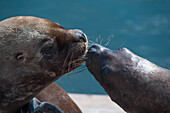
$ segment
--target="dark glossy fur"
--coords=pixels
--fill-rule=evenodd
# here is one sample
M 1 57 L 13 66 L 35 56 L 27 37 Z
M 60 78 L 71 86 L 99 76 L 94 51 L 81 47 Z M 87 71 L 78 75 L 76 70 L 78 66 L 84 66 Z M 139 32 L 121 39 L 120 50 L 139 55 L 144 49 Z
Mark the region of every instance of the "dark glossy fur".
M 113 101 L 115 102 L 127 112 L 132 113 L 170 113 L 170 70 L 160 67 L 152 63 L 151 62 L 136 55 L 127 49 L 125 48 L 117 50 L 111 50 L 103 47 L 99 45 L 93 45 L 89 50 L 87 56 L 87 65 L 88 69 L 92 74 L 105 90 Z

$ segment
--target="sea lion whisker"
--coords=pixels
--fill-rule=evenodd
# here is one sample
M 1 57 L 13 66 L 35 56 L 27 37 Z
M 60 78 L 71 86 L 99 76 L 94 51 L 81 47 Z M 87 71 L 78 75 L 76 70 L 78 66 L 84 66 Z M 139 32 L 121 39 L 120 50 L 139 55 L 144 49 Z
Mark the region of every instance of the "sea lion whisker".
M 91 42 L 92 44 L 98 44 L 99 43 L 99 38 L 96 37 L 90 37 L 89 35 L 88 38 L 92 38 L 92 40 L 88 39 L 88 42 Z M 100 36 L 99 36 L 100 37 Z M 93 41 L 92 41 L 93 40 Z
M 70 65 L 79 61 L 84 61 L 81 59 L 77 60 L 79 59 L 75 60 L 74 60 L 68 63 L 70 64 L 67 65 Z
M 70 88 L 73 89 L 72 83 L 71 82 L 70 77 L 71 76 L 67 75 L 67 79 L 69 80 Z
M 86 68 L 76 72 L 68 74 L 71 75 L 77 74 L 87 69 L 87 66 Z
M 87 67 L 85 66 L 87 65 L 83 65 L 83 67 L 81 64 L 81 66 L 72 71 L 72 73 L 76 71 L 79 71 Z M 69 74 L 70 76 L 70 73 Z
M 95 43 L 91 43 L 93 44 L 87 44 L 90 46 L 86 47 L 89 49 L 92 45 L 97 44 Z
M 96 36 L 95 41 L 95 43 L 99 44 L 98 43 L 98 38 Z
M 98 44 L 100 44 L 101 40 L 101 35 L 99 35 L 98 38 Z
M 86 65 L 85 61 L 84 63 L 83 61 L 82 65 Z
M 70 54 L 70 50 L 66 57 L 63 64 L 62 68 L 61 72 L 62 70 L 61 74 L 63 75 L 65 70 L 65 66 L 67 61 Z
M 68 64 L 68 68 L 67 70 L 69 76 L 69 74 L 70 66 L 72 65 L 69 65 L 70 62 L 72 62 L 73 52 L 70 57 L 70 60 Z
M 99 35 L 97 39 L 97 44 L 100 44 L 101 40 L 101 35 Z
M 103 37 L 102 40 L 100 35 L 100 40 L 99 44 L 102 45 Z
M 60 83 L 62 87 L 63 85 L 63 76 L 61 76 L 61 78 Z
M 87 67 L 83 67 L 85 68 L 82 68 L 78 70 L 74 71 L 70 74 L 73 74 L 71 75 L 79 73 L 87 69 Z
M 90 46 L 90 44 L 95 44 L 96 43 L 94 40 L 97 40 L 93 37 L 88 36 L 88 44 Z M 90 38 L 92 38 L 90 39 Z M 92 39 L 92 40 L 91 40 Z
M 95 41 L 89 40 L 87 41 L 89 42 L 93 42 Z
M 85 66 L 80 68 L 79 66 L 79 69 L 75 69 L 74 71 L 69 73 L 70 74 L 67 73 L 66 75 L 68 76 L 76 74 L 81 72 L 87 69 L 87 67 Z M 73 68 L 74 68 L 74 67 L 73 66 Z
M 89 46 L 95 43 L 96 42 L 89 42 L 88 44 Z
M 89 47 L 88 45 L 88 48 L 92 46 L 91 45 L 95 44 L 93 43 L 88 43 Z
M 94 44 L 95 42 L 90 40 L 89 39 L 88 44 Z
M 81 65 L 80 67 L 75 70 L 80 70 L 87 67 L 85 66 L 87 65 Z
M 122 42 L 122 43 L 119 47 L 120 49 L 123 45 L 124 47 L 124 44 L 128 41 L 126 41 Z
M 90 39 L 88 39 L 88 42 L 95 42 Z
M 87 58 L 85 57 L 83 58 L 79 58 L 75 60 L 74 60 L 68 64 L 75 63 L 78 61 L 80 61 L 84 62 Z
M 103 46 L 107 46 L 112 39 L 113 39 L 114 35 L 110 35 L 103 45 Z
M 79 65 L 82 66 L 83 65 L 83 66 L 87 66 L 84 64 L 83 64 L 84 63 L 85 63 L 84 60 L 79 61 L 72 61 L 69 65 L 76 65 L 74 66 Z M 83 62 L 81 65 L 79 64 L 81 63 L 79 62 Z M 75 68 L 73 66 L 71 67 Z M 79 68 L 80 68 L 80 67 L 79 66 Z
M 88 36 L 87 34 L 88 40 L 91 38 L 94 40 L 95 40 L 95 37 L 91 36 Z
M 82 64 L 79 62 L 85 62 L 83 61 L 75 61 L 77 62 L 72 62 L 69 64 L 67 65 L 72 66 L 73 69 L 75 65 L 76 68 L 76 66 Z M 74 66 L 73 67 L 73 65 L 74 65 Z

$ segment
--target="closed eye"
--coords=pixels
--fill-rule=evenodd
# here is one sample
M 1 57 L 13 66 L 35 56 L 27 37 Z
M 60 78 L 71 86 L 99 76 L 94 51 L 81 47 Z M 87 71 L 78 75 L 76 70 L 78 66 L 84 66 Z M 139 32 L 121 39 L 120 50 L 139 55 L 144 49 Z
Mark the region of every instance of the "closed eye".
M 53 45 L 43 48 L 43 53 L 47 53 L 46 54 L 53 52 L 53 50 L 54 46 Z
M 50 44 L 52 45 L 47 45 L 42 48 L 41 53 L 45 58 L 52 59 L 54 54 L 56 53 L 56 49 L 54 44 Z

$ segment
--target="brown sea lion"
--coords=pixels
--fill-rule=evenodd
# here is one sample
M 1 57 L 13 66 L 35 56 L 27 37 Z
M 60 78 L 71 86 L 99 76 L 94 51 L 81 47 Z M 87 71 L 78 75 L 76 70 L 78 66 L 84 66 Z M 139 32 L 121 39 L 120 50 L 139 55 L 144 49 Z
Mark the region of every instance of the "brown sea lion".
M 88 69 L 92 74 L 105 90 L 113 101 L 115 102 L 127 112 L 132 113 L 170 113 L 170 70 L 160 67 L 152 63 L 151 62 L 136 55 L 127 49 L 125 48 L 117 50 L 111 50 L 96 44 L 91 47 L 90 48 L 87 54 L 87 65 Z
M 63 27 L 58 24 L 48 20 L 35 17 L 25 16 L 18 16 L 20 17 L 15 17 L 4 20 L 0 22 L 0 67 L 1 65 L 0 72 L 0 113 L 13 113 L 25 104 L 47 86 L 54 81 L 64 74 L 80 66 L 83 61 L 82 56 L 86 53 L 87 43 L 87 39 L 85 34 L 80 30 L 75 29 L 69 30 L 64 29 Z
M 82 112 L 79 108 L 69 96 L 64 90 L 55 83 L 53 83 L 48 86 L 37 95 L 36 98 L 42 102 L 49 102 L 53 104 L 60 109 L 65 113 L 82 113 Z

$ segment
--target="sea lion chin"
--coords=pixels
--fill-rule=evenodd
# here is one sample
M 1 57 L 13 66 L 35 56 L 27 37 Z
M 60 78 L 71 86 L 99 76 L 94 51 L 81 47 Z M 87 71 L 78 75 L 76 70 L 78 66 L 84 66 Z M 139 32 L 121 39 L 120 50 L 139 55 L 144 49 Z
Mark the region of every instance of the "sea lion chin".
M 90 47 L 87 54 L 87 59 L 86 63 L 88 69 L 100 84 L 105 90 L 113 101 L 115 102 L 127 112 L 132 113 L 168 113 L 170 112 L 170 108 L 169 104 L 170 100 L 170 70 L 163 68 L 160 67 L 152 63 L 151 62 L 136 55 L 129 50 L 125 48 L 120 49 L 116 50 L 111 50 L 96 44 Z
M 35 17 L 25 16 L 21 16 L 17 17 L 13 17 L 0 22 L 0 63 L 1 67 L 0 72 L 0 83 L 1 81 L 0 90 L 0 113 L 13 113 L 16 111 L 41 91 L 41 90 L 64 74 L 76 68 L 82 64 L 83 60 L 83 56 L 86 52 L 87 47 L 88 43 L 86 36 L 81 30 L 75 29 L 69 30 L 65 29 L 60 25 L 48 20 Z

